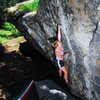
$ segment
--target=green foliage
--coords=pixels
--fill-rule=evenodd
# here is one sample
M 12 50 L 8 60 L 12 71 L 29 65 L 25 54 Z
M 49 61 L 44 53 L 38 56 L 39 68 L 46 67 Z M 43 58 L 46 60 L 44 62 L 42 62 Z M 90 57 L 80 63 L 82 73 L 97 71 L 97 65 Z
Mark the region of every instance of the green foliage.
M 7 20 L 5 10 L 7 8 L 13 6 L 17 3 L 20 2 L 25 1 L 27 0 L 0 0 L 0 29 L 2 25 L 6 20 Z
M 4 30 L 11 31 L 15 37 L 18 36 L 20 36 L 21 35 L 17 29 L 16 29 L 14 25 L 8 22 L 5 22 L 2 26 Z
M 3 44 L 10 40 L 15 38 L 21 36 L 18 32 L 15 33 L 10 31 L 4 30 L 0 30 L 0 43 Z
M 16 27 L 12 24 L 8 22 L 6 22 L 2 25 L 3 29 L 10 31 Z
M 0 0 L 0 29 L 2 25 L 3 23 L 3 22 L 7 21 L 7 19 L 5 11 L 6 8 L 13 6 L 17 3 L 24 1 L 28 1 L 26 0 Z M 37 11 L 38 4 L 39 0 L 34 0 L 32 3 L 24 4 L 21 10 L 21 11 L 28 10 L 33 11 Z
M 17 30 L 13 24 L 6 22 L 6 18 L 7 20 L 6 16 L 5 9 L 9 7 L 14 6 L 16 3 L 24 1 L 28 1 L 26 0 L 0 0 L 0 29 L 1 27 L 4 28 L 0 30 L 0 43 L 4 44 L 5 43 L 9 40 L 10 40 L 17 37 L 21 36 L 21 35 L 18 30 Z M 21 11 L 28 10 L 33 11 L 37 11 L 39 0 L 34 0 L 34 1 L 23 5 Z
M 18 30 L 17 30 L 13 24 L 6 22 L 2 25 L 3 29 L 1 30 L 0 31 L 0 43 L 4 44 L 5 43 L 9 40 L 10 40 L 17 37 L 21 36 L 21 35 Z
M 7 41 L 11 39 L 11 37 L 8 37 L 12 35 L 12 33 L 10 31 L 0 30 L 0 43 L 3 44 L 7 42 Z
M 24 4 L 20 10 L 21 11 L 23 11 L 28 10 L 32 12 L 33 11 L 37 11 L 39 0 L 33 0 L 35 1 Z

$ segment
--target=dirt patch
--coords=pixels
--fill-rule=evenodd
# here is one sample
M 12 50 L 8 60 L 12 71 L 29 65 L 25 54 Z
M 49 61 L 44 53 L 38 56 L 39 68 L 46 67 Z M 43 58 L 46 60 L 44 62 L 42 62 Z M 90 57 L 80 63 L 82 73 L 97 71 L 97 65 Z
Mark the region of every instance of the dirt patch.
M 5 52 L 10 52 L 14 51 L 18 52 L 19 51 L 20 43 L 22 43 L 26 42 L 26 40 L 23 36 L 21 37 L 20 37 L 13 39 L 9 41 L 5 44 L 2 46 L 5 48 Z

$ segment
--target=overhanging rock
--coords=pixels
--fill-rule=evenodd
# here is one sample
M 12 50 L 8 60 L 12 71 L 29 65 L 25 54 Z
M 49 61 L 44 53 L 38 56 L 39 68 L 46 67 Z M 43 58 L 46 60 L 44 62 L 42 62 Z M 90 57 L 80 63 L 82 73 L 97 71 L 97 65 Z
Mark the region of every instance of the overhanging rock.
M 66 50 L 69 54 L 69 56 L 65 58 L 66 65 L 69 70 L 69 74 L 70 82 L 71 82 L 70 86 L 72 93 L 84 99 L 93 100 L 99 100 L 100 96 L 100 68 L 100 31 L 99 33 L 100 27 L 99 21 L 100 15 L 100 4 L 99 0 L 94 1 L 88 0 L 82 1 L 84 0 L 40 0 L 37 14 L 32 13 L 26 13 L 29 11 L 24 11 L 19 13 L 18 11 L 14 11 L 14 13 L 9 13 L 10 12 L 11 12 L 9 9 L 8 13 L 8 20 L 14 24 L 15 24 L 19 31 L 24 35 L 27 40 L 31 42 L 34 47 L 45 56 L 51 60 L 53 62 L 55 61 L 54 54 L 54 49 L 51 44 L 56 39 L 57 35 L 57 24 L 60 23 L 61 25 L 62 41 L 65 52 Z

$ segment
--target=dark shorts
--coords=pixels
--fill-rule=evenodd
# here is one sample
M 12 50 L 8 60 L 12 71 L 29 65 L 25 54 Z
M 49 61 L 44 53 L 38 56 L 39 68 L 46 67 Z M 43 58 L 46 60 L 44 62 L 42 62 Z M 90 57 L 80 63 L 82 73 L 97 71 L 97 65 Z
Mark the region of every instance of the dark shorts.
M 57 68 L 59 68 L 64 67 L 64 63 L 63 60 L 56 60 L 56 64 Z

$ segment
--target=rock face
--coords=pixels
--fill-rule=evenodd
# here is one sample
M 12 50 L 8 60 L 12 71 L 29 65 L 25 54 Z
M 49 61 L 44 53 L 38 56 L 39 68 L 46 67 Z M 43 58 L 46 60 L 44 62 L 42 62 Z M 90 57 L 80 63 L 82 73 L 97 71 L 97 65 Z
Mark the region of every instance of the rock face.
M 35 16 L 34 13 L 29 13 L 25 14 L 26 12 L 11 14 L 10 13 L 8 17 L 9 21 L 16 25 L 17 29 L 18 28 L 28 41 L 30 41 L 35 48 L 54 63 L 55 59 L 54 54 L 54 49 L 51 44 L 52 44 L 52 40 L 53 42 L 57 36 L 57 24 L 61 24 L 62 41 L 65 52 L 66 50 L 69 54 L 69 56 L 65 58 L 66 66 L 69 70 L 69 78 L 71 83 L 70 86 L 72 93 L 84 99 L 93 100 L 99 100 L 100 96 L 100 21 L 100 1 L 98 0 L 40 0 L 37 14 Z

